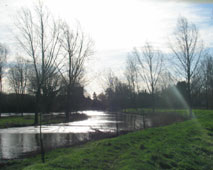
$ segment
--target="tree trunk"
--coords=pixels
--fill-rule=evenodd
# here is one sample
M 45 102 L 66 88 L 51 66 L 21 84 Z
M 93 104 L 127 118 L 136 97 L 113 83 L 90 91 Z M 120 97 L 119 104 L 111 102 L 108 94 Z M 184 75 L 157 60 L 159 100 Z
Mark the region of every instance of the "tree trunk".
M 45 163 L 45 152 L 43 144 L 42 130 L 42 118 L 43 112 L 41 113 L 40 111 L 40 142 L 41 156 L 42 163 Z
M 70 96 L 71 92 L 70 91 L 70 87 L 68 87 L 67 91 L 67 95 L 66 108 L 66 113 L 65 111 L 66 117 L 66 121 L 68 122 L 70 118 Z
M 0 90 L 0 117 L 1 119 L 2 107 L 2 95 Z
M 206 86 L 206 109 L 209 109 L 209 105 L 208 94 L 208 90 Z
M 152 87 L 152 95 L 151 93 L 152 97 L 152 110 L 154 114 L 155 111 L 155 100 L 154 87 Z
M 39 104 L 40 92 L 38 92 L 36 93 L 35 106 L 35 111 L 34 124 L 37 125 L 38 125 L 38 116 L 39 108 Z
M 24 108 L 23 110 L 24 106 L 23 108 L 24 102 L 24 94 L 22 92 L 21 97 L 21 102 L 20 106 L 21 110 L 21 115 L 23 118 L 23 114 L 24 110 L 23 112 Z
M 119 131 L 118 120 L 118 112 L 116 112 L 116 135 L 118 136 L 119 135 Z
M 188 100 L 189 110 L 190 118 L 192 118 L 192 104 L 191 91 L 190 78 L 188 78 L 187 87 L 188 85 Z
M 146 125 L 145 112 L 144 112 L 142 116 L 143 122 L 143 129 L 146 129 Z

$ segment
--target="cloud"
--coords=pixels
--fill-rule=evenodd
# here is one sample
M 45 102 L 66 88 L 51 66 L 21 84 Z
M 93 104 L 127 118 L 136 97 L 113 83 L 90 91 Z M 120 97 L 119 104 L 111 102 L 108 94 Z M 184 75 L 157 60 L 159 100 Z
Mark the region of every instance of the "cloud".
M 198 4 L 203 3 L 213 3 L 213 1 L 211 0 L 201 0 L 203 1 L 199 0 L 174 0 L 172 1 L 179 2 L 185 2 L 196 3 L 200 3 Z M 164 0 L 167 1 L 171 1 L 169 0 Z
M 188 0 L 107 0 L 77 0 L 79 1 L 73 0 L 43 0 L 55 17 L 59 16 L 67 21 L 72 27 L 77 19 L 81 24 L 83 30 L 91 36 L 95 43 L 95 49 L 96 53 L 87 65 L 89 71 L 90 77 L 97 77 L 97 74 L 109 68 L 111 68 L 120 74 L 125 67 L 126 54 L 131 51 L 133 47 L 138 47 L 143 46 L 146 41 L 151 42 L 154 46 L 168 53 L 168 38 L 173 32 L 176 25 L 177 17 L 184 16 L 197 25 L 200 30 L 200 33 L 205 43 L 209 47 L 213 46 L 212 36 L 213 23 L 212 16 L 212 10 L 213 6 L 212 1 L 205 0 L 201 3 L 197 0 L 192 1 Z M 22 0 L 1 0 L 0 5 L 4 5 L 0 9 L 1 16 L 0 25 L 0 40 L 9 45 L 11 50 L 15 49 L 13 37 L 11 34 L 12 26 L 14 21 L 13 17 L 21 6 L 31 7 L 36 1 Z M 94 83 L 93 87 L 98 87 L 97 83 Z
M 199 0 L 154 0 L 152 1 L 156 1 L 160 2 L 158 1 L 163 2 L 171 3 L 169 2 L 183 3 L 200 3 L 198 4 L 205 3 L 213 3 L 213 1 L 211 0 L 201 0 L 203 1 Z M 145 1 L 143 0 L 138 0 L 141 1 Z

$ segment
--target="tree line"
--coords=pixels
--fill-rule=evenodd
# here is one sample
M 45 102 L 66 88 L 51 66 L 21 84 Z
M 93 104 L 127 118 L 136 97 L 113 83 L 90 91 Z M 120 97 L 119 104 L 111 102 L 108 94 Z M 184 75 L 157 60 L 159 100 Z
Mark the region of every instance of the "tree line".
M 156 107 L 161 108 L 188 108 L 189 110 L 190 116 L 192 116 L 192 108 L 200 108 L 213 109 L 213 73 L 212 75 L 213 67 L 213 58 L 209 50 L 205 48 L 196 25 L 190 22 L 184 17 L 180 17 L 177 22 L 174 32 L 170 39 L 169 47 L 169 52 L 163 52 L 153 46 L 150 42 L 146 42 L 145 45 L 140 48 L 134 48 L 127 57 L 126 62 L 126 68 L 124 74 L 125 80 L 118 77 L 111 73 L 109 73 L 107 80 L 108 84 L 105 90 L 105 92 L 97 96 L 97 100 L 102 104 L 101 107 L 113 109 L 138 108 L 150 107 L 154 112 Z
M 33 10 L 22 8 L 18 13 L 15 25 L 16 33 L 17 31 L 16 38 L 20 51 L 15 60 L 11 65 L 6 75 L 10 86 L 15 95 L 13 95 L 16 99 L 17 105 L 21 111 L 25 111 L 24 109 L 35 112 L 35 124 L 38 124 L 39 113 L 45 113 L 54 110 L 54 111 L 61 110 L 65 111 L 68 120 L 71 112 L 71 111 L 76 110 L 80 107 L 81 103 L 90 102 L 84 95 L 85 70 L 84 65 L 88 57 L 93 54 L 93 42 L 81 29 L 79 25 L 71 29 L 68 24 L 60 19 L 56 20 L 47 9 L 42 2 L 39 2 Z M 6 59 L 8 54 L 8 51 L 5 45 L 0 44 L 0 78 L 2 77 Z M 5 106 L 6 98 L 13 100 L 12 95 L 1 94 L 1 107 Z M 27 104 L 26 100 L 31 101 L 32 108 L 23 107 Z M 8 109 L 9 108 L 0 108 L 1 109 Z M 9 102 L 8 105 L 12 103 Z

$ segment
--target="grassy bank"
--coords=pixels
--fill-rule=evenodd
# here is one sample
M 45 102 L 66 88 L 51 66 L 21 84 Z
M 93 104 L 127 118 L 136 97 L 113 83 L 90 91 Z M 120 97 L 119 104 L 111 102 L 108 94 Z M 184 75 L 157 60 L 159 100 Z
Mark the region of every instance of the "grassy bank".
M 121 169 L 125 170 L 134 169 L 194 169 L 204 169 L 209 170 L 213 168 L 213 111 L 199 110 L 194 111 L 196 118 L 183 122 L 163 127 L 146 129 L 146 130 L 136 132 L 114 138 L 91 142 L 84 145 L 71 148 L 61 149 L 57 149 L 46 154 L 46 163 L 42 165 L 39 155 L 35 157 L 26 159 L 19 161 L 11 161 L 9 165 L 2 166 L 2 169 L 23 169 L 28 170 L 41 169 L 46 170 L 55 169 L 59 170 L 66 169 Z
M 155 113 L 176 113 L 183 116 L 188 117 L 189 115 L 189 111 L 185 109 L 174 109 L 176 110 L 172 109 L 155 109 Z M 143 109 L 141 108 L 136 109 L 134 108 L 130 108 L 128 109 L 124 109 L 123 112 L 126 113 L 141 114 L 139 115 L 148 114 L 153 114 L 153 113 L 152 109 L 148 108 Z
M 20 116 L 2 117 L 0 119 L 0 128 L 18 127 L 30 126 L 34 125 L 34 116 L 29 116 L 30 115 L 26 116 Z M 46 115 L 42 116 L 42 123 L 43 125 L 48 124 L 61 123 L 65 121 L 65 115 L 61 114 L 62 115 Z M 75 121 L 87 119 L 87 116 L 84 114 L 72 114 L 70 117 L 70 121 Z M 40 118 L 39 119 L 40 121 Z

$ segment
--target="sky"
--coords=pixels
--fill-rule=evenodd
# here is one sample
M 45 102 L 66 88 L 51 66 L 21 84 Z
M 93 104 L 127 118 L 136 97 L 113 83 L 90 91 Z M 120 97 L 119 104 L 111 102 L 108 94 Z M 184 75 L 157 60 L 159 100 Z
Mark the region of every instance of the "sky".
M 94 54 L 86 64 L 87 68 L 87 77 L 88 81 L 86 89 L 91 95 L 94 92 L 99 93 L 104 90 L 103 80 L 107 71 L 112 70 L 117 75 L 122 77 L 123 72 L 125 68 L 125 63 L 127 56 L 131 52 L 134 47 L 139 47 L 143 46 L 145 42 L 149 41 L 157 48 L 168 54 L 169 50 L 168 46 L 170 37 L 174 32 L 174 31 L 178 17 L 182 16 L 186 17 L 189 21 L 194 23 L 198 27 L 201 36 L 204 41 L 206 47 L 211 48 L 213 45 L 213 5 L 212 1 L 205 0 L 199 3 L 201 1 L 185 0 L 43 0 L 45 4 L 54 16 L 62 18 L 68 22 L 72 28 L 75 24 L 77 20 L 80 23 L 83 31 L 89 35 L 94 42 Z M 18 10 L 22 7 L 32 8 L 36 1 L 37 0 L 0 0 L 0 14 L 1 18 L 0 23 L 0 42 L 5 43 L 11 51 L 17 50 L 16 42 L 14 41 L 13 26 Z M 12 54 L 10 60 L 13 59 Z

